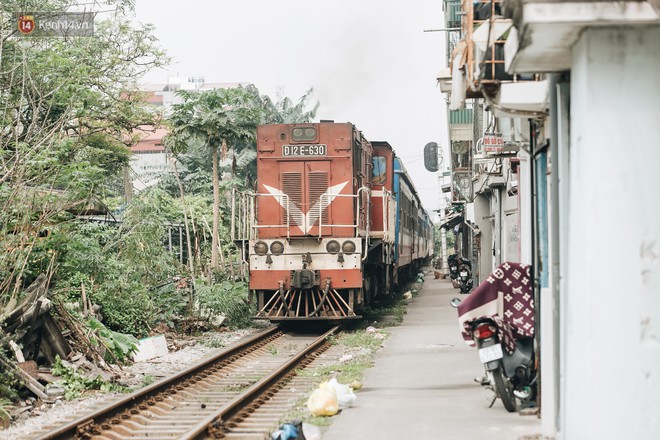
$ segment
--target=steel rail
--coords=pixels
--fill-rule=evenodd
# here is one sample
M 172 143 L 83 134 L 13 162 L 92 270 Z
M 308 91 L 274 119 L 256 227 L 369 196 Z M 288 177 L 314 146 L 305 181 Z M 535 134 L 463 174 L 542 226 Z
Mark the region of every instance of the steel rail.
M 192 366 L 172 376 L 140 389 L 109 405 L 72 421 L 37 438 L 39 440 L 82 438 L 89 438 L 93 435 L 101 434 L 99 427 L 106 421 L 117 416 L 121 417 L 124 412 L 130 412 L 130 408 L 143 404 L 151 405 L 150 400 L 158 401 L 163 400 L 162 394 L 175 393 L 174 388 L 217 363 L 230 362 L 240 357 L 240 352 L 244 351 L 251 352 L 259 342 L 265 343 L 282 332 L 279 327 L 272 327 L 248 338 L 208 359 L 203 360 Z
M 327 338 L 337 333 L 340 327 L 335 326 L 306 347 L 299 353 L 268 376 L 263 378 L 248 389 L 243 393 L 232 400 L 219 409 L 216 413 L 209 416 L 190 429 L 186 434 L 180 436 L 178 440 L 197 440 L 209 438 L 223 438 L 224 424 L 239 413 L 271 388 L 275 386 L 294 370 L 299 364 L 303 363 L 305 358 L 310 357 L 309 361 L 311 362 L 311 354 L 316 351 L 327 342 Z

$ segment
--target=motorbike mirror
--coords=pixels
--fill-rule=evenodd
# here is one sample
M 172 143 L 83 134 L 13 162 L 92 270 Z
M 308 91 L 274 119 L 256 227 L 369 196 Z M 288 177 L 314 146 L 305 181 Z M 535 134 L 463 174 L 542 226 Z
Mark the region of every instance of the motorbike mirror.
M 455 308 L 457 308 L 461 302 L 462 301 L 458 298 L 452 298 L 454 299 L 450 300 L 450 305 Z

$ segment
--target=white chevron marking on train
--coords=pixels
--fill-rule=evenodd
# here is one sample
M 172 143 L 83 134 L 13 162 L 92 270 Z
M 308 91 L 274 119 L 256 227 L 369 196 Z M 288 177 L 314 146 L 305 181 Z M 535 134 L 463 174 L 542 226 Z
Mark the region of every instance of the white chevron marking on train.
M 308 233 L 319 219 L 320 213 L 328 207 L 341 192 L 350 181 L 347 181 L 328 188 L 319 198 L 310 209 L 307 213 L 303 213 L 294 203 L 287 203 L 288 199 L 288 195 L 276 188 L 263 184 L 266 189 L 278 202 L 294 221 L 299 228 L 305 233 Z M 318 209 L 321 203 L 322 208 Z

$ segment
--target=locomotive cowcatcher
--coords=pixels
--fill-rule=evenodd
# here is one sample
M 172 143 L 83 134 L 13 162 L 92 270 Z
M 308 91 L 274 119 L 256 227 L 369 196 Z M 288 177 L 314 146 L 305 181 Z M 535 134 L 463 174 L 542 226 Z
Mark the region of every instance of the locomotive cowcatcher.
M 375 296 L 386 294 L 402 273 L 414 270 L 431 252 L 431 227 L 429 217 L 423 209 L 411 183 L 389 144 L 385 142 L 370 142 L 350 123 L 321 122 L 317 123 L 264 125 L 257 128 L 257 180 L 254 192 L 235 192 L 232 202 L 232 237 L 249 265 L 250 300 L 256 303 L 258 311 L 256 318 L 277 321 L 305 320 L 338 321 L 360 318 L 358 310 Z

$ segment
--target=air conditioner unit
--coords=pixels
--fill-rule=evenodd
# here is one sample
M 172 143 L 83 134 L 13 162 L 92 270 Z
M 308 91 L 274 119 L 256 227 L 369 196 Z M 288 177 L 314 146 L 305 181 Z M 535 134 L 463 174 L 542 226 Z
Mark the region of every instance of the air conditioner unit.
M 495 189 L 496 188 L 501 188 L 505 187 L 505 182 L 504 177 L 495 175 L 491 175 L 488 179 L 488 187 Z
M 441 186 L 441 190 L 444 194 L 445 193 L 451 192 L 451 184 L 444 184 L 442 185 Z

